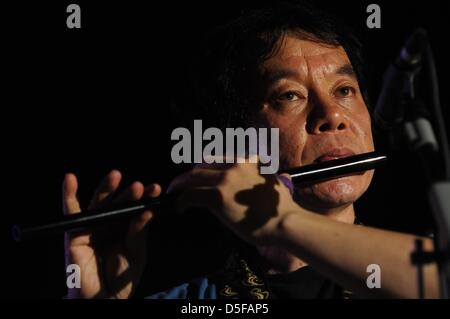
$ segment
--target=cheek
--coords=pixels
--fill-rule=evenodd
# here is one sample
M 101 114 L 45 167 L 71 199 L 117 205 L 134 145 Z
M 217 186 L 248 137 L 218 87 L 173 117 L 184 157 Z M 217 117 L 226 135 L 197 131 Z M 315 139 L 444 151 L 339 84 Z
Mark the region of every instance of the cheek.
M 356 136 L 360 136 L 361 140 L 364 144 L 365 148 L 365 150 L 369 151 L 373 151 L 374 149 L 373 137 L 372 134 L 371 119 L 370 115 L 365 106 L 364 108 L 364 112 L 362 112 L 356 116 L 356 120 L 353 121 L 353 123 L 356 123 L 355 130 Z
M 307 133 L 305 127 L 305 121 L 301 115 L 297 115 L 283 116 L 274 111 L 268 110 L 260 112 L 258 122 L 264 127 L 279 128 L 279 143 L 280 165 L 280 169 L 301 165 L 301 154 L 304 148 L 307 136 Z
M 305 147 L 307 136 L 306 130 L 304 129 L 304 125 L 302 126 L 300 121 L 298 122 L 284 123 L 282 127 L 280 127 L 280 161 L 281 165 L 285 168 L 299 166 L 303 164 L 301 160 L 303 151 Z
M 287 134 L 280 134 L 280 162 L 282 167 L 285 168 L 293 167 L 301 165 L 301 155 L 305 144 L 301 134 L 292 134 L 292 131 Z

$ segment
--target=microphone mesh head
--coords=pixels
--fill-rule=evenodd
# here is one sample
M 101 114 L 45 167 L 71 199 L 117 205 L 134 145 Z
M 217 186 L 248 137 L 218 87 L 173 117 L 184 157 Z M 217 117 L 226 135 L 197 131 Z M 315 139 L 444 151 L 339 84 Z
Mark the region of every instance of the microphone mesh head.
M 422 28 L 417 28 L 411 35 L 407 40 L 401 52 L 401 63 L 409 67 L 413 67 L 421 61 L 423 52 L 427 41 L 427 35 L 426 31 Z

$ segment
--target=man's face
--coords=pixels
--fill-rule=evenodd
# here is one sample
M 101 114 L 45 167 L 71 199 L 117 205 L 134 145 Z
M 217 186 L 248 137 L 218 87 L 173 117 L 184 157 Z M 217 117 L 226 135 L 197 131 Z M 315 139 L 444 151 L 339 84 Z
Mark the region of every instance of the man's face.
M 374 149 L 371 128 L 370 116 L 360 91 L 357 80 L 345 51 L 342 47 L 332 47 L 306 40 L 299 39 L 294 36 L 286 36 L 280 50 L 262 65 L 259 76 L 263 87 L 256 119 L 264 127 L 278 127 L 280 131 L 280 168 L 300 166 L 371 151 Z M 351 204 L 359 198 L 369 186 L 374 171 L 334 179 L 303 187 L 298 190 L 301 203 L 306 207 L 316 210 L 327 210 Z

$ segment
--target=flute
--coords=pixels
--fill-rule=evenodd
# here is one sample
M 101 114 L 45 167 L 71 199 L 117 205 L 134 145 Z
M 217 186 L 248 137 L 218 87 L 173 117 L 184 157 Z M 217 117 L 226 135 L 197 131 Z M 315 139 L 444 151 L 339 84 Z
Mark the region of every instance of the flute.
M 74 231 L 94 227 L 109 222 L 135 217 L 146 210 L 158 208 L 163 209 L 172 203 L 175 199 L 174 195 L 170 194 L 164 194 L 157 198 L 141 200 L 101 209 L 96 209 L 69 215 L 64 215 L 56 220 L 46 224 L 36 225 L 32 225 L 25 227 L 14 225 L 12 231 L 14 241 L 21 241 L 25 239 L 43 235 L 49 235 L 69 231 Z M 284 173 L 289 174 L 294 185 L 299 185 L 314 182 L 369 170 L 373 169 L 382 164 L 388 159 L 385 155 L 381 155 L 375 152 L 361 154 L 319 163 L 297 167 L 279 171 L 279 174 Z

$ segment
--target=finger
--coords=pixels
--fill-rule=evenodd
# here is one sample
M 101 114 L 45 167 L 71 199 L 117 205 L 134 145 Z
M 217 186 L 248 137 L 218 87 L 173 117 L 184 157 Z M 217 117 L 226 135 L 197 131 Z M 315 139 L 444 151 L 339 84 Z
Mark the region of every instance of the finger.
M 63 186 L 63 210 L 66 215 L 76 214 L 81 212 L 81 208 L 79 202 L 77 198 L 77 194 L 78 184 L 76 176 L 73 174 L 69 173 L 65 175 Z M 65 232 L 65 243 L 66 247 L 71 246 L 89 244 L 90 240 L 89 232 Z M 68 258 L 68 256 L 65 257 Z
M 141 199 L 144 193 L 144 187 L 142 183 L 138 182 L 135 182 L 132 184 L 117 197 L 113 202 L 114 203 L 119 203 L 129 201 L 133 201 Z
M 138 232 L 142 231 L 145 226 L 153 217 L 153 212 L 149 210 L 144 212 L 136 218 L 131 222 L 129 231 L 129 235 L 133 235 Z M 153 198 L 160 196 L 161 192 L 161 186 L 158 184 L 154 183 L 149 185 L 144 189 L 143 196 Z
M 122 178 L 121 173 L 117 170 L 112 170 L 102 181 L 99 186 L 98 186 L 90 203 L 89 208 L 90 209 L 106 204 L 109 200 L 114 192 L 116 191 L 119 186 L 120 182 Z
M 162 189 L 160 185 L 155 183 L 154 183 L 147 186 L 144 191 L 144 195 L 142 196 L 153 198 L 157 197 L 161 195 Z
M 153 220 L 154 214 L 150 211 L 145 211 L 137 217 L 132 220 L 130 224 L 129 231 L 129 236 L 132 236 L 142 231 L 147 224 L 152 218 Z
M 225 171 L 209 169 L 201 168 L 195 168 L 180 175 L 173 180 L 170 184 L 167 190 L 167 193 L 175 193 L 189 188 L 198 187 L 210 187 L 218 185 L 223 179 Z
M 147 237 L 147 231 L 146 225 L 153 219 L 154 215 L 151 211 L 145 211 L 137 217 L 133 219 L 130 223 L 128 230 L 126 241 L 127 246 L 130 252 L 137 252 L 145 246 Z
M 144 248 L 146 243 L 146 225 L 153 219 L 154 215 L 152 211 L 145 211 L 137 217 L 131 221 L 128 231 L 127 239 L 126 241 L 130 252 L 134 252 L 136 253 Z M 144 190 L 143 196 L 152 198 L 160 196 L 161 192 L 161 185 L 154 183 L 147 186 Z
M 65 174 L 63 185 L 63 210 L 64 214 L 68 215 L 78 213 L 81 211 L 80 205 L 77 196 L 78 183 L 75 175 L 71 173 Z

